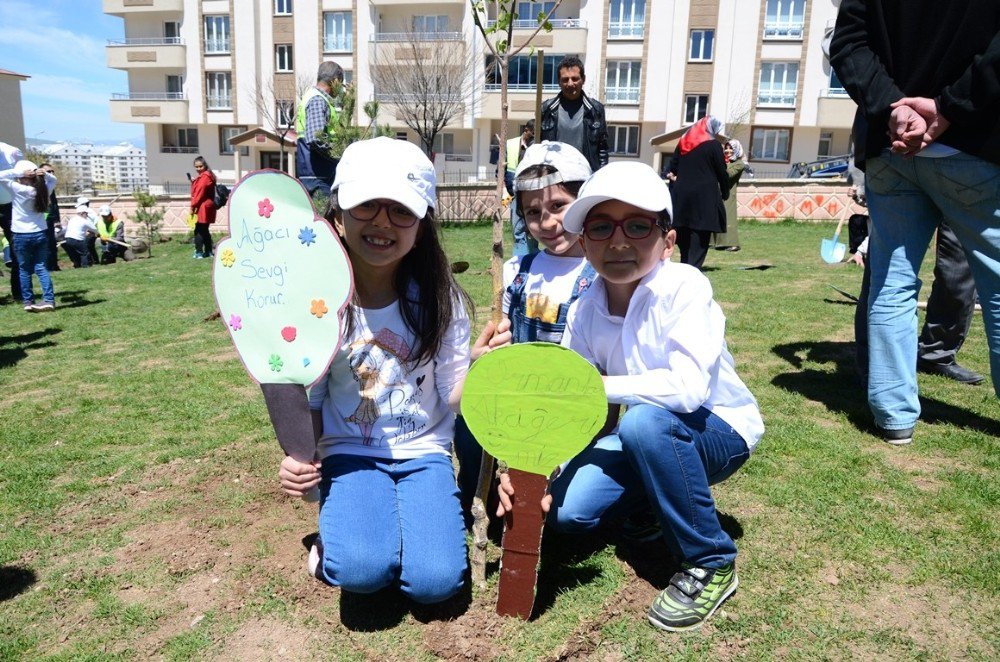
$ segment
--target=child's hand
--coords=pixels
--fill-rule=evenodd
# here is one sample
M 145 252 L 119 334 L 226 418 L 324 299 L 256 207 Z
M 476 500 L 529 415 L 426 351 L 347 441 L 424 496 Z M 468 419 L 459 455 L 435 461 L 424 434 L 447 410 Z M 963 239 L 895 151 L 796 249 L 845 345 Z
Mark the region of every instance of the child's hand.
M 280 464 L 279 474 L 282 490 L 289 495 L 301 497 L 320 482 L 321 477 L 319 472 L 320 462 L 302 463 L 295 460 L 290 456 L 286 456 Z
M 499 502 L 496 514 L 498 518 L 502 518 L 507 513 L 512 511 L 513 507 L 513 498 L 515 494 L 514 489 L 510 480 L 509 474 L 503 472 L 499 477 L 499 485 L 498 490 Z M 540 505 L 542 512 L 547 514 L 550 509 L 552 501 L 552 496 L 546 493 L 541 500 Z
M 473 362 L 491 350 L 511 344 L 512 339 L 512 335 L 510 331 L 510 320 L 505 318 L 498 325 L 490 320 L 475 342 L 471 350 L 471 357 Z

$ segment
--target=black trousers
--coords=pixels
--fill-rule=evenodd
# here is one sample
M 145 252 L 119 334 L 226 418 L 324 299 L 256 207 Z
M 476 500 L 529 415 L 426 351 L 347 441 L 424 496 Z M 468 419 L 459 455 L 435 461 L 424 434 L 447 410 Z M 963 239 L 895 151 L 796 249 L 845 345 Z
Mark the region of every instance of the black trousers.
M 680 252 L 680 263 L 689 264 L 701 269 L 706 258 L 712 234 L 712 231 L 703 231 L 679 226 L 676 230 L 677 236 L 677 246 Z
M 976 295 L 974 280 L 964 251 L 954 232 L 943 222 L 937 230 L 935 276 L 927 304 L 925 323 L 918 339 L 918 361 L 939 364 L 955 364 L 957 353 L 966 339 L 973 315 Z M 858 369 L 866 376 L 868 361 L 867 305 L 870 289 L 870 273 L 866 262 L 861 291 L 855 317 L 855 329 Z
M 58 246 L 55 234 L 55 223 L 57 219 L 50 214 L 46 220 L 46 236 L 48 244 L 48 257 L 46 263 L 46 268 L 50 271 L 59 271 L 58 258 L 58 254 L 57 250 Z
M 210 225 L 206 223 L 196 223 L 194 231 L 194 238 L 196 251 L 206 257 L 211 256 L 213 249 L 213 242 L 210 230 Z
M 11 228 L 12 218 L 12 203 L 0 204 L 0 226 L 7 241 L 11 245 L 10 255 L 11 259 L 10 272 L 10 285 L 12 297 L 15 302 L 19 302 L 22 300 L 20 283 L 19 266 L 13 248 L 13 237 Z
M 936 261 L 934 272 L 934 280 L 928 301 L 925 323 L 918 339 L 918 360 L 938 364 L 953 364 L 957 353 L 966 339 L 972 320 L 976 297 L 975 283 L 965 252 L 953 231 L 943 223 L 937 232 Z

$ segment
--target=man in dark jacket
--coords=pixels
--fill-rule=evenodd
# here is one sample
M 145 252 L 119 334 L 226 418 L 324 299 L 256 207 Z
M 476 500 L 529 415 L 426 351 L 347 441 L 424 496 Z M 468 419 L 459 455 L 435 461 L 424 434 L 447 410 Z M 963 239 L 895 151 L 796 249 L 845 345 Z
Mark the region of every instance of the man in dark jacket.
M 594 172 L 608 163 L 608 135 L 604 108 L 602 104 L 583 93 L 585 74 L 583 62 L 577 56 L 566 56 L 557 65 L 560 94 L 543 102 L 541 109 L 541 141 L 562 141 L 575 147 L 585 156 Z
M 838 77 L 857 104 L 868 129 L 855 135 L 855 161 L 866 173 L 866 192 L 873 228 L 870 241 L 871 297 L 868 307 L 869 347 L 868 401 L 884 440 L 895 445 L 909 443 L 920 411 L 916 377 L 917 356 L 916 313 L 919 268 L 935 229 L 946 221 L 965 248 L 982 302 L 994 388 L 1000 396 L 1000 120 L 1000 3 L 990 0 L 944 3 L 931 0 L 843 0 L 831 46 L 831 61 Z

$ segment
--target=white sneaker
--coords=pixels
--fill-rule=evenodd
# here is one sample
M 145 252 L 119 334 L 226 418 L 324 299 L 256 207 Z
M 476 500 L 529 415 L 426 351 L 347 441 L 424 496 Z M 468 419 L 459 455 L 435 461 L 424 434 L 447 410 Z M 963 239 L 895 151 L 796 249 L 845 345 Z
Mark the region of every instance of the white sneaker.
M 320 568 L 321 555 L 320 550 L 320 544 L 317 538 L 317 542 L 311 546 L 307 559 L 307 568 L 310 575 L 323 581 Z

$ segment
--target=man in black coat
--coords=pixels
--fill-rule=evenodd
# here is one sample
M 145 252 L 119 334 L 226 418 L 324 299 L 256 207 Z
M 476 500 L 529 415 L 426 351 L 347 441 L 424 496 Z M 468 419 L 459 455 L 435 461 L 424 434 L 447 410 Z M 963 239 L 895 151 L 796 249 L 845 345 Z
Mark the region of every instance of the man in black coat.
M 560 94 L 545 101 L 541 109 L 541 141 L 560 141 L 576 147 L 588 161 L 593 172 L 608 163 L 608 134 L 604 106 L 584 93 L 583 88 L 586 79 L 583 62 L 577 56 L 565 56 L 557 66 Z
M 944 3 L 933 0 L 843 0 L 831 45 L 831 63 L 868 126 L 855 136 L 855 160 L 866 173 L 866 194 L 873 227 L 870 243 L 871 297 L 868 307 L 869 339 L 868 401 L 883 439 L 892 444 L 909 444 L 920 411 L 916 375 L 917 360 L 916 313 L 919 268 L 935 230 L 945 221 L 954 232 L 966 252 L 983 308 L 994 389 L 1000 395 L 1000 120 L 1000 3 L 990 0 Z

